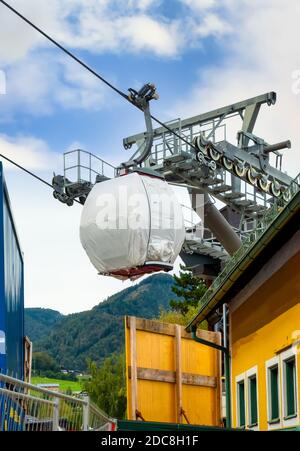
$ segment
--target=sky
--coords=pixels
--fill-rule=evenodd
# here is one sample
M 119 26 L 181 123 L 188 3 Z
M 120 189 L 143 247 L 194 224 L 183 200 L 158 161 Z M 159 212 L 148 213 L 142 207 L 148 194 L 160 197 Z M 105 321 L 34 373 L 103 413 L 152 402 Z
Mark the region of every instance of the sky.
M 152 112 L 163 121 L 199 114 L 244 99 L 275 90 L 279 98 L 275 106 L 263 108 L 254 132 L 270 143 L 291 139 L 293 149 L 285 151 L 284 168 L 293 177 L 300 171 L 299 149 L 300 145 L 300 43 L 299 34 L 300 0 L 50 0 L 7 0 L 10 4 L 68 48 L 123 91 L 141 86 L 146 82 L 155 82 L 161 99 L 152 103 Z M 64 152 L 80 147 L 116 165 L 130 156 L 122 147 L 122 138 L 144 130 L 143 116 L 85 70 L 66 56 L 0 4 L 0 152 L 51 182 L 53 172 L 60 173 L 63 167 L 62 156 Z M 50 189 L 4 162 L 6 178 L 25 260 L 25 301 L 27 307 L 46 307 L 69 313 L 87 310 L 130 284 L 97 275 L 81 246 L 79 238 L 80 206 L 67 207 L 54 200 Z M 238 129 L 234 127 L 230 136 L 234 137 Z

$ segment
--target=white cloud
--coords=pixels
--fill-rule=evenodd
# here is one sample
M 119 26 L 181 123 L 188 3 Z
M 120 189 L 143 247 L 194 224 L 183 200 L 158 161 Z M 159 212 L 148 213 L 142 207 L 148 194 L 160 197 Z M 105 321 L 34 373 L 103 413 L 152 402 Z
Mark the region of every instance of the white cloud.
M 80 0 L 53 0 L 49 2 L 45 0 L 27 0 L 25 5 L 23 0 L 11 0 L 11 4 L 27 17 L 63 44 L 73 48 L 81 48 L 96 53 L 105 52 L 128 53 L 146 51 L 161 57 L 175 57 L 189 45 L 193 45 L 194 41 L 215 33 L 218 27 L 218 33 L 228 32 L 221 18 L 214 15 L 193 15 L 200 10 L 204 12 L 216 4 L 214 0 L 174 0 L 174 7 L 182 2 L 190 6 L 190 12 L 175 19 L 159 14 L 157 8 L 160 4 L 169 3 L 169 0 L 131 0 L 125 3 L 121 0 L 91 0 L 87 2 Z M 7 44 L 0 49 L 0 61 L 7 64 L 25 57 L 29 51 L 37 47 L 45 47 L 50 45 L 47 41 L 2 5 L 0 5 L 1 10 L 0 19 L 0 41 Z M 195 21 L 195 26 L 190 27 L 191 21 Z M 197 28 L 205 30 L 205 32 L 197 32 Z
M 227 24 L 215 14 L 208 13 L 200 16 L 191 8 L 190 13 L 171 19 L 167 16 L 155 14 L 153 8 L 162 3 L 167 3 L 167 0 L 159 2 L 147 0 L 141 1 L 134 0 L 128 3 L 125 8 L 121 8 L 122 2 L 120 0 L 115 2 L 116 7 L 112 9 L 112 4 L 108 4 L 101 9 L 93 2 L 79 10 L 77 20 L 77 32 L 74 36 L 74 29 L 71 35 L 65 34 L 61 37 L 68 43 L 76 47 L 88 49 L 89 51 L 98 53 L 107 51 L 119 53 L 135 53 L 145 51 L 161 57 L 171 58 L 176 57 L 188 48 L 198 42 L 203 38 L 217 33 L 220 35 L 228 32 Z M 174 5 L 175 10 L 177 5 L 183 0 L 177 0 Z M 210 0 L 209 5 L 214 3 Z
M 161 0 L 128 0 L 127 3 L 127 8 L 130 7 L 136 8 L 143 11 L 147 10 L 152 7 L 155 6 L 159 5 L 161 2 Z
M 189 12 L 179 17 L 170 17 L 159 13 L 158 7 L 168 0 L 131 0 L 127 2 L 120 0 L 54 0 L 50 2 L 46 0 L 10 0 L 14 7 L 64 45 L 71 49 L 83 49 L 95 54 L 109 53 L 124 54 L 129 53 L 136 54 L 147 53 L 162 58 L 174 58 L 183 53 L 187 48 L 196 46 L 209 36 L 219 37 L 228 34 L 231 30 L 227 22 L 210 9 L 215 5 L 212 0 L 199 1 L 175 0 L 175 7 L 183 1 L 191 7 Z M 7 94 L 1 100 L 0 122 L 11 121 L 16 113 L 24 110 L 33 115 L 49 115 L 59 107 L 65 109 L 74 108 L 98 110 L 111 103 L 108 99 L 107 89 L 76 63 L 55 51 L 53 45 L 0 3 L 0 42 L 6 44 L 0 46 L 0 68 L 5 71 L 7 82 Z M 199 16 L 198 12 L 199 6 L 205 12 Z
M 217 3 L 216 0 L 179 0 L 183 3 L 190 7 L 190 8 L 199 12 L 199 11 L 203 12 L 202 11 L 213 8 L 216 4 Z
M 192 12 L 173 19 L 155 13 L 157 7 L 164 2 L 159 0 L 132 0 L 125 3 L 121 0 L 91 0 L 87 2 L 80 0 L 53 0 L 49 2 L 45 0 L 10 0 L 13 6 L 60 42 L 70 48 L 84 49 L 96 54 L 105 53 L 149 53 L 164 58 L 175 58 L 189 47 L 194 47 L 205 38 L 209 36 L 221 36 L 230 33 L 230 26 L 215 13 L 209 11 L 200 17 Z M 58 52 L 52 52 L 53 47 L 49 42 L 3 6 L 0 4 L 0 42 L 5 42 L 0 47 L 0 69 L 4 69 L 7 82 L 7 93 L 1 98 L 0 111 L 0 122 L 10 122 L 15 114 L 24 110 L 34 116 L 49 115 L 59 107 L 63 109 L 75 109 L 98 110 L 111 105 L 110 93 L 103 85 L 84 69 Z M 202 6 L 212 6 L 213 2 L 205 1 Z M 110 73 L 108 78 L 113 78 Z
M 0 46 L 0 63 L 10 63 L 25 57 L 29 51 L 37 47 L 50 45 L 45 39 L 8 9 L 2 3 L 0 6 L 0 42 L 6 44 Z M 16 0 L 11 0 L 7 2 L 42 28 L 49 29 L 54 34 L 58 33 L 61 28 L 67 31 L 69 23 L 65 21 L 67 5 L 76 4 L 77 0 L 73 1 L 67 0 L 51 0 L 51 2 L 43 0 Z
M 54 97 L 58 103 L 60 103 L 63 108 L 82 108 L 90 111 L 102 109 L 105 104 L 107 104 L 107 99 L 110 93 L 102 83 L 85 70 L 72 61 L 66 61 L 61 58 L 60 61 L 60 70 L 62 73 L 62 77 L 57 76 L 57 83 L 55 87 Z
M 30 170 L 44 170 L 50 167 L 54 170 L 59 164 L 60 157 L 49 149 L 47 144 L 43 141 L 34 137 L 18 136 L 20 137 L 11 137 L 0 134 L 0 153 Z M 7 169 L 16 171 L 17 167 L 9 163 L 5 162 Z
M 108 9 L 101 10 L 94 4 L 90 4 L 88 8 L 84 7 L 78 12 L 76 28 L 76 32 L 66 33 L 62 34 L 63 41 L 69 46 L 88 50 L 93 53 L 101 53 L 106 52 L 119 53 L 136 53 L 145 51 L 160 57 L 174 57 L 178 55 L 187 39 L 187 36 L 184 25 L 185 20 L 172 20 L 162 17 L 156 17 L 146 12 L 146 10 L 136 10 L 128 8 L 125 11 Z M 181 39 L 184 34 L 184 40 Z
M 284 168 L 292 175 L 296 175 L 300 170 L 298 151 L 300 144 L 299 127 L 300 105 L 300 95 L 295 95 L 293 74 L 300 68 L 300 52 L 298 19 L 300 15 L 300 2 L 296 0 L 291 0 L 287 3 L 283 0 L 265 0 L 261 2 L 259 8 L 255 2 L 248 0 L 224 0 L 221 5 L 226 8 L 226 17 L 232 29 L 232 35 L 223 43 L 223 51 L 226 56 L 222 62 L 212 64 L 201 69 L 197 83 L 184 98 L 172 105 L 167 117 L 185 117 L 203 112 L 270 91 L 277 91 L 278 97 L 277 104 L 271 107 L 263 106 L 254 132 L 271 143 L 278 142 L 290 138 L 292 142 L 292 150 L 285 151 Z
M 123 42 L 126 47 L 126 42 L 132 49 L 132 51 L 139 52 L 144 50 L 147 51 L 152 51 L 160 56 L 173 56 L 177 54 L 180 44 L 177 38 L 180 33 L 179 23 L 174 22 L 170 24 L 156 21 L 151 18 L 144 15 L 134 16 L 122 19 L 117 23 L 117 27 L 119 27 L 119 34 L 124 40 Z
M 47 115 L 51 113 L 58 107 L 62 109 L 71 109 L 98 110 L 102 109 L 104 105 L 108 105 L 107 99 L 111 93 L 94 77 L 76 63 L 65 59 L 61 57 L 55 57 L 47 51 L 31 54 L 25 58 L 10 65 L 6 69 L 6 95 L 1 96 L 0 111 L 0 121 L 7 122 L 13 118 L 14 114 L 23 111 L 34 116 Z
M 209 13 L 204 16 L 202 23 L 201 22 L 200 26 L 194 21 L 194 35 L 203 38 L 209 36 L 221 36 L 232 32 L 232 28 L 227 22 L 223 20 L 217 15 L 212 13 Z

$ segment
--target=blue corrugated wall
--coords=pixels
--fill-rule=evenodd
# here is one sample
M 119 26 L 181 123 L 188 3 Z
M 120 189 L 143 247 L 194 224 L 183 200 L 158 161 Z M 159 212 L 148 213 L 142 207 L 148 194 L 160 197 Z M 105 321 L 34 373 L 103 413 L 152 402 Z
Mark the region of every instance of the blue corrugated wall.
M 24 287 L 23 258 L 11 210 L 9 198 L 4 178 L 2 164 L 0 161 L 0 369 L 5 372 L 23 379 L 24 364 Z

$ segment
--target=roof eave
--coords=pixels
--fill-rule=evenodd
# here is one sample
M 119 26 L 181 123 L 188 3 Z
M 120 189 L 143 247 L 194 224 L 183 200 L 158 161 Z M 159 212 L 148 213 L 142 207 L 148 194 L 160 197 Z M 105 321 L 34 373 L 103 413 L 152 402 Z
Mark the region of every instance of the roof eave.
M 250 264 L 262 251 L 266 246 L 277 234 L 294 215 L 300 208 L 300 191 L 298 191 L 288 204 L 284 208 L 264 232 L 253 244 L 232 269 L 224 281 L 216 291 L 213 291 L 209 299 L 201 308 L 198 313 L 185 328 L 189 332 L 201 322 L 206 319 L 211 312 L 222 300 L 230 288 L 232 288 L 243 272 L 248 268 Z

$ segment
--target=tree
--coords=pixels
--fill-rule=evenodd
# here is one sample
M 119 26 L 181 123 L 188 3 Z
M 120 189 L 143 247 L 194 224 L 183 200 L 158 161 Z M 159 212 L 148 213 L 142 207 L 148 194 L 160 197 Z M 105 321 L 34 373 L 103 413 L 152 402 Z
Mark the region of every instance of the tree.
M 165 310 L 161 310 L 158 320 L 164 323 L 173 324 L 177 324 L 183 326 L 187 326 L 193 318 L 194 318 L 198 311 L 198 308 L 193 307 L 189 307 L 187 313 L 183 315 L 183 314 L 178 311 L 171 310 L 167 311 Z M 205 330 L 207 329 L 207 325 L 206 321 L 200 324 L 200 328 Z
M 91 378 L 84 383 L 84 388 L 87 392 L 92 400 L 96 404 L 106 413 L 110 416 L 116 418 L 121 419 L 125 418 L 127 401 L 126 400 L 125 367 L 125 354 L 118 355 L 114 354 L 104 360 L 101 366 L 97 366 L 96 362 L 89 361 L 88 365 Z
M 174 275 L 174 280 L 175 282 L 172 288 L 172 292 L 176 295 L 178 299 L 170 301 L 170 306 L 172 310 L 184 316 L 186 316 L 190 309 L 198 307 L 201 299 L 207 289 L 206 285 L 203 279 L 201 279 L 193 275 L 191 271 L 186 271 L 182 265 L 181 270 L 179 276 Z
M 55 360 L 48 353 L 44 352 L 34 352 L 32 358 L 33 363 L 32 365 L 35 373 L 41 375 L 46 372 L 55 372 L 59 371 L 59 366 Z

